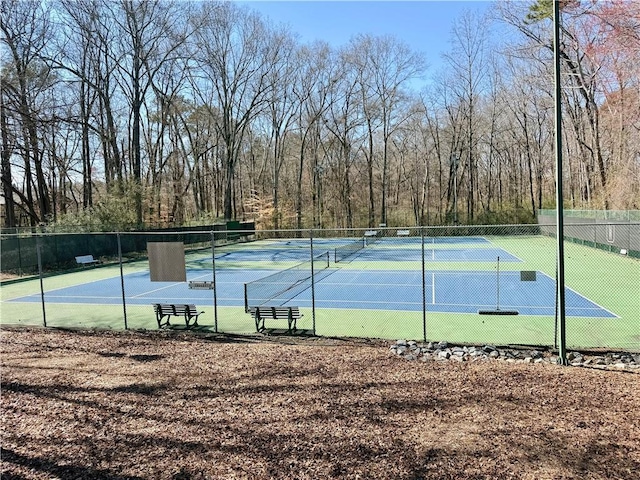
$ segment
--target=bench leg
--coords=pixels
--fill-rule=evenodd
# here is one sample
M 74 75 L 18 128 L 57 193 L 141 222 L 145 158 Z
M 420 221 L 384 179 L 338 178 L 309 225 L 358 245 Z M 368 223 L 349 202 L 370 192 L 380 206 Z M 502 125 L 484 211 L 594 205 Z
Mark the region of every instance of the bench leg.
M 197 319 L 198 321 L 198 315 L 192 316 L 188 316 L 186 313 L 185 315 L 185 323 L 187 328 L 198 326 Z M 190 323 L 193 318 L 193 323 L 191 326 Z
M 294 317 L 291 309 L 289 309 L 288 314 L 288 316 L 289 332 L 296 331 L 297 329 L 297 318 Z
M 261 332 L 265 329 L 264 322 L 265 320 L 257 314 L 256 313 L 255 322 L 256 326 L 256 330 L 259 334 Z M 262 325 L 260 325 L 260 322 L 262 322 Z
M 164 323 L 161 321 L 164 319 L 165 315 L 162 315 L 158 314 L 157 316 L 158 328 L 161 329 L 161 328 L 170 326 L 170 324 L 169 320 L 170 316 L 168 315 L 166 315 L 166 322 Z

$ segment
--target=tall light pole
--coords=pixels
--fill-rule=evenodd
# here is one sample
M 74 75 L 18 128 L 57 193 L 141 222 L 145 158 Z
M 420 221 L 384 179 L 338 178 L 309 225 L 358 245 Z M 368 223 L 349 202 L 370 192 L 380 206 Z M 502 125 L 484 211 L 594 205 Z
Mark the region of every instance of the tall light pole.
M 557 303 L 559 322 L 559 360 L 562 365 L 567 365 L 566 350 L 565 292 L 564 251 L 564 242 L 562 172 L 562 117 L 560 61 L 560 0 L 553 0 L 553 19 L 554 33 L 553 38 L 554 46 L 555 114 L 555 135 L 556 189 L 556 216 L 557 264 Z

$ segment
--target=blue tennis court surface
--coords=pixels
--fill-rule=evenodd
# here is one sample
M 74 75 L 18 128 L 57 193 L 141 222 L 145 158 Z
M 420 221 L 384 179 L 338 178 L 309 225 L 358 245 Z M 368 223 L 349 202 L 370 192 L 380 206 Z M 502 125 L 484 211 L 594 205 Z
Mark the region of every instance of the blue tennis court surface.
M 499 256 L 501 262 L 518 262 L 522 261 L 501 248 L 453 248 L 441 249 L 429 248 L 425 244 L 425 262 L 467 262 L 471 261 L 486 262 L 495 262 Z M 224 252 L 218 252 L 216 256 L 217 260 L 233 262 L 260 261 L 295 261 L 302 262 L 310 259 L 310 255 L 307 241 L 306 248 L 255 248 Z M 399 248 L 371 246 L 361 250 L 349 258 L 349 262 L 396 261 L 411 261 L 420 262 L 422 258 L 422 251 L 419 245 L 415 248 Z M 333 258 L 333 249 L 339 245 L 324 244 L 316 246 L 314 241 L 314 252 L 318 254 L 328 250 Z M 210 259 L 203 259 L 199 262 L 210 262 Z
M 501 262 L 520 262 L 521 260 L 502 249 L 498 248 L 467 248 L 437 249 L 425 248 L 424 257 L 426 262 L 495 262 L 499 256 Z M 378 260 L 391 261 L 415 261 L 417 262 L 422 260 L 422 253 L 420 249 L 403 249 L 379 248 L 374 247 L 361 250 L 349 260 L 354 262 L 363 261 L 369 262 Z
M 458 245 L 462 244 L 477 245 L 491 245 L 490 241 L 483 237 L 463 236 L 453 237 L 443 236 L 431 237 L 425 236 L 424 241 L 425 245 L 433 244 L 434 245 Z M 324 246 L 333 247 L 341 245 L 351 240 L 355 240 L 362 237 L 354 237 L 350 238 L 313 238 L 314 245 L 319 248 Z M 422 241 L 421 236 L 413 236 L 411 237 L 386 237 L 381 240 L 384 244 L 420 245 Z M 289 239 L 285 240 L 273 240 L 269 243 L 276 245 L 280 245 L 284 248 L 293 246 L 306 247 L 309 245 L 309 239 Z
M 473 313 L 483 309 L 495 309 L 497 305 L 497 276 L 495 271 L 425 271 L 425 288 L 423 293 L 422 272 L 402 270 L 358 270 L 330 268 L 321 272 L 319 279 L 315 284 L 315 308 L 421 311 L 424 293 L 428 312 Z M 520 271 L 500 271 L 500 308 L 504 310 L 518 310 L 521 315 L 555 315 L 555 281 L 551 278 L 537 271 L 536 281 L 521 281 Z M 213 304 L 213 291 L 189 289 L 187 283 L 151 282 L 148 271 L 124 275 L 126 303 L 133 305 L 150 305 L 154 303 L 194 303 L 201 307 Z M 46 303 L 87 304 L 122 304 L 121 280 L 119 276 L 112 278 L 44 292 Z M 278 271 L 237 269 L 221 269 L 216 271 L 217 301 L 219 306 L 244 306 L 244 284 L 267 276 Z M 617 316 L 570 289 L 566 289 L 567 316 L 611 318 Z M 301 288 L 287 292 L 279 303 L 311 308 L 311 292 L 308 280 Z M 205 274 L 200 270 L 188 270 L 188 280 L 212 280 L 211 273 Z M 41 302 L 40 294 L 11 299 L 15 302 Z

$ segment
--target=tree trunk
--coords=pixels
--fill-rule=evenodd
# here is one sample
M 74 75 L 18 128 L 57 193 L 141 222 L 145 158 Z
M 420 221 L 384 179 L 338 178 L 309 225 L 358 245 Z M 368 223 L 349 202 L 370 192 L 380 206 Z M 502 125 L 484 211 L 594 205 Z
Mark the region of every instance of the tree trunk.
M 5 200 L 5 217 L 4 226 L 8 228 L 18 227 L 15 215 L 15 206 L 13 194 L 13 190 L 11 164 L 10 160 L 11 154 L 11 150 L 8 138 L 8 127 L 5 109 L 5 101 L 0 102 L 0 126 L 2 134 L 2 153 L 1 157 L 2 175 L 2 189 Z

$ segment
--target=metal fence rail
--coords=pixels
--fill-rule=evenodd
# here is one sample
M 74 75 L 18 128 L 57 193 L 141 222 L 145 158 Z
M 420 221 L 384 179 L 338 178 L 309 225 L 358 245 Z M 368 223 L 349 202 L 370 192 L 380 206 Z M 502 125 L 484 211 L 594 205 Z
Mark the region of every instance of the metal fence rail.
M 468 343 L 517 344 L 554 347 L 557 341 L 556 266 L 553 222 L 534 225 L 419 227 L 319 230 L 235 231 L 233 237 L 214 229 L 200 231 L 38 234 L 27 239 L 14 235 L 2 235 L 2 275 L 16 277 L 2 282 L 2 324 L 90 328 L 131 329 L 157 329 L 153 303 L 195 304 L 203 312 L 198 321 L 200 331 L 253 334 L 255 325 L 247 311 L 245 285 L 261 285 L 265 278 L 292 277 L 288 272 L 294 272 L 296 288 L 278 291 L 270 303 L 300 308 L 297 334 L 383 338 L 407 338 Z M 566 225 L 567 344 L 573 348 L 611 348 L 640 351 L 640 297 L 637 293 L 640 263 L 635 257 L 640 222 L 582 222 Z M 180 242 L 184 248 L 187 282 L 151 282 L 148 242 Z M 97 265 L 76 264 L 72 259 L 79 255 L 94 255 Z M 266 327 L 281 331 L 284 325 L 273 322 Z M 322 269 L 313 260 L 322 257 Z M 499 315 L 506 310 L 518 315 Z M 370 236 L 375 242 L 362 241 Z M 186 328 L 175 321 L 176 328 Z

